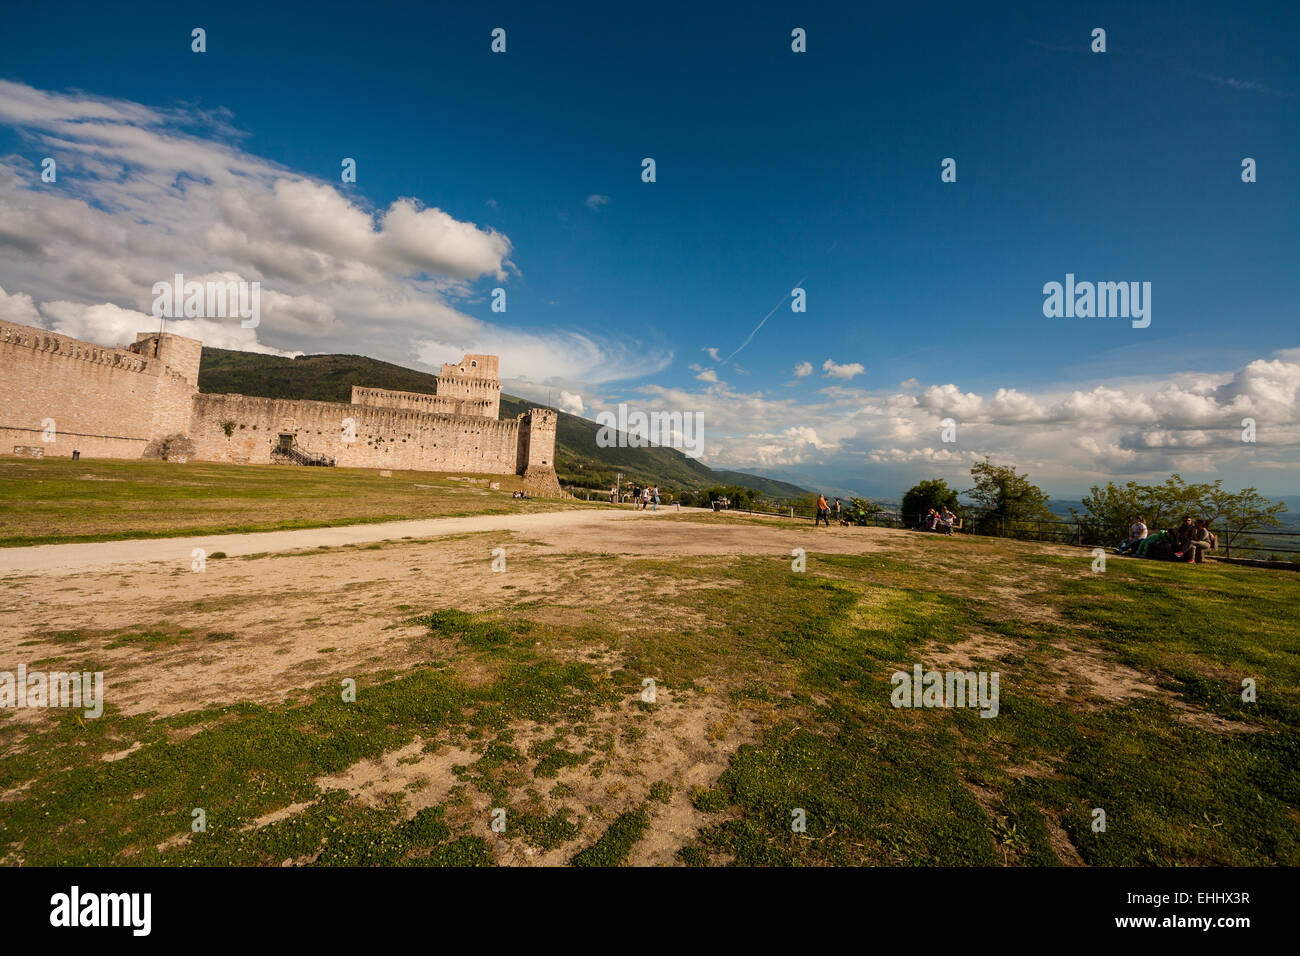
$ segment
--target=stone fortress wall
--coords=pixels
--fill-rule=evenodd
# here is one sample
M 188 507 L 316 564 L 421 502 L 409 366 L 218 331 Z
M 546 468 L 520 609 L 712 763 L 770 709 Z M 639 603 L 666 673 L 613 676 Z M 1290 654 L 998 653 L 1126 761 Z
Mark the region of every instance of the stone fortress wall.
M 141 333 L 127 349 L 101 347 L 52 332 L 0 320 L 0 451 L 7 452 L 15 446 L 43 447 L 44 454 L 70 456 L 74 447 L 87 457 L 140 458 L 157 435 L 183 431 L 188 427 L 202 344 L 177 335 Z
M 368 387 L 353 386 L 350 402 L 354 405 L 403 409 L 435 413 L 490 418 L 497 418 L 498 414 L 488 399 L 463 399 L 434 394 L 409 392 Z
M 499 420 L 500 387 L 497 356 L 467 355 L 461 363 L 443 366 L 434 394 L 354 387 L 351 404 L 198 393 L 201 342 L 172 334 L 141 333 L 128 349 L 108 349 L 51 332 L 0 321 L 0 454 L 38 446 L 45 455 L 124 458 L 146 457 L 268 464 L 276 447 L 289 443 L 307 454 L 332 457 L 338 466 L 521 475 L 534 493 L 559 494 L 553 460 L 557 414 L 551 409 L 533 409 L 510 420 Z

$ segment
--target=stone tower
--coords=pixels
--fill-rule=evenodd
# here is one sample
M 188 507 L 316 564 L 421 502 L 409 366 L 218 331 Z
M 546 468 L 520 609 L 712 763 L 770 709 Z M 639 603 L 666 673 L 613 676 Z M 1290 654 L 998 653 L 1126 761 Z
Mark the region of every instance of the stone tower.
M 499 360 L 497 356 L 468 354 L 458 364 L 443 364 L 436 384 L 436 394 L 443 397 L 488 403 L 483 416 L 495 420 L 499 417 L 501 385 L 499 379 Z
M 517 457 L 517 473 L 523 476 L 525 488 L 534 494 L 559 495 L 560 490 L 554 464 L 555 446 L 558 424 L 558 412 L 549 408 L 533 408 L 519 416 L 519 445 Z
M 202 353 L 202 343 L 198 340 L 169 333 L 150 333 L 142 332 L 136 334 L 136 341 L 129 346 L 129 350 L 144 357 L 158 359 L 164 367 L 176 373 L 185 381 L 196 389 Z
M 128 346 L 128 350 L 147 359 L 157 367 L 158 378 L 150 427 L 150 441 L 143 453 L 144 457 L 178 458 L 183 461 L 196 455 L 190 436 L 193 412 L 193 401 L 198 392 L 197 384 L 202 352 L 202 341 L 169 333 L 137 333 L 136 341 Z

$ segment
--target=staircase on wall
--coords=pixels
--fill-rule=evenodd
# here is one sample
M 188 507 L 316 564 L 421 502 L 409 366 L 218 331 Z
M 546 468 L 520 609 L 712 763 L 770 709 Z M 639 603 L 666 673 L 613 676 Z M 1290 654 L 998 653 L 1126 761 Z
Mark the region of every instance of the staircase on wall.
M 305 466 L 334 467 L 336 463 L 335 459 L 325 455 L 314 455 L 302 449 L 296 443 L 287 446 L 283 445 L 273 448 L 271 455 L 272 463 L 295 464 Z

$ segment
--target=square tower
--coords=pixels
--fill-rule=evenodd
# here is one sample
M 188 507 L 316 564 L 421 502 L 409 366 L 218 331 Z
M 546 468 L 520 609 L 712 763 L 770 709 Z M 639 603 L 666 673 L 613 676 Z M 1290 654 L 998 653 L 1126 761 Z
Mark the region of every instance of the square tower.
M 129 350 L 146 358 L 158 359 L 163 367 L 167 368 L 181 376 L 188 384 L 196 388 L 202 352 L 202 344 L 199 340 L 168 333 L 150 333 L 143 332 L 137 333 L 136 341 L 129 346 Z
M 499 383 L 499 357 L 494 355 L 468 354 L 459 363 L 451 364 L 444 363 L 441 367 L 440 376 L 484 379 Z
M 468 354 L 457 364 L 442 364 L 435 392 L 438 396 L 473 402 L 473 407 L 482 410 L 477 413 L 494 420 L 498 419 L 501 388 L 498 375 L 499 357 L 492 355 Z

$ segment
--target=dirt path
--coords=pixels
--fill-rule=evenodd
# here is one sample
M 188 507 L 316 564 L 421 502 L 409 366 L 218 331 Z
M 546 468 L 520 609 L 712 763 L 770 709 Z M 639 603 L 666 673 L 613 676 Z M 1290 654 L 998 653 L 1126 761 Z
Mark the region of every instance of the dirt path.
M 905 532 L 840 527 L 815 534 L 807 524 L 787 527 L 736 520 L 682 520 L 675 511 L 610 510 L 439 519 L 253 534 L 44 546 L 0 551 L 0 664 L 68 653 L 52 633 L 75 630 L 152 632 L 183 625 L 196 635 L 221 634 L 225 639 L 150 642 L 146 653 L 138 641 L 100 650 L 103 661 L 116 669 L 143 667 L 151 676 L 117 698 L 126 712 L 173 712 L 198 705 L 249 700 L 268 702 L 283 698 L 285 688 L 318 680 L 325 674 L 373 665 L 376 659 L 396 668 L 423 658 L 428 650 L 407 643 L 423 629 L 394 627 L 404 616 L 447 606 L 476 611 L 539 601 L 572 620 L 607 604 L 628 617 L 627 627 L 666 626 L 676 612 L 671 578 L 639 583 L 634 614 L 626 586 L 600 585 L 613 571 L 607 556 L 655 558 L 730 555 L 768 555 L 785 562 L 794 546 L 825 552 L 854 553 L 905 546 Z M 192 572 L 191 548 L 227 553 L 228 559 L 208 559 L 203 573 Z M 506 548 L 508 573 L 492 572 L 493 549 Z M 176 686 L 203 687 L 200 701 L 166 691 Z
M 677 513 L 665 508 L 658 512 L 626 510 L 559 511 L 509 515 L 486 515 L 415 520 L 269 532 L 124 540 L 108 542 L 46 545 L 0 549 L 0 577 L 17 574 L 68 573 L 158 562 L 189 564 L 194 548 L 202 548 L 207 555 L 219 551 L 231 557 L 398 540 L 405 538 L 430 538 L 489 531 L 544 532 L 568 528 L 581 532 L 583 537 L 600 533 L 600 528 L 623 521 L 655 519 Z M 683 509 L 681 513 L 707 513 L 702 509 Z
M 664 561 L 758 556 L 788 567 L 793 549 L 807 549 L 813 570 L 820 554 L 907 553 L 939 544 L 916 533 L 876 528 L 813 528 L 809 522 L 756 521 L 702 511 L 636 512 L 630 508 L 448 518 L 262 533 L 0 549 L 0 670 L 27 666 L 102 670 L 107 701 L 125 717 L 162 718 L 240 703 L 272 707 L 301 702 L 323 687 L 436 664 L 472 687 L 498 678 L 493 660 L 416 622 L 417 615 L 444 609 L 495 613 L 524 608 L 531 621 L 561 625 L 535 652 L 561 662 L 579 661 L 610 674 L 629 665 L 628 651 L 646 636 L 710 626 L 709 603 L 683 600 L 691 591 L 716 590 L 720 601 L 755 600 L 726 577 L 655 573 Z M 400 802 L 408 816 L 425 807 L 444 804 L 454 825 L 483 838 L 503 865 L 559 864 L 596 840 L 617 814 L 649 806 L 653 820 L 629 859 L 639 865 L 667 865 L 700 828 L 723 819 L 694 806 L 692 790 L 713 786 L 739 747 L 759 739 L 775 718 L 770 702 L 732 698 L 724 675 L 691 688 L 664 685 L 652 714 L 629 703 L 598 710 L 569 731 L 565 747 L 592 757 L 545 780 L 532 776 L 533 746 L 553 737 L 558 724 L 519 719 L 508 728 L 514 746 L 528 757 L 528 789 L 512 791 L 514 800 L 537 799 L 548 814 L 562 808 L 583 825 L 580 838 L 545 852 L 520 839 L 503 840 L 490 830 L 490 794 L 464 784 L 454 767 L 478 760 L 485 742 L 457 728 L 422 728 L 414 742 L 318 779 L 318 787 L 343 789 L 368 807 Z M 9 717 L 17 750 L 59 718 L 53 709 L 22 708 Z M 126 759 L 140 744 L 125 736 L 107 759 Z M 275 810 L 262 824 L 303 811 L 301 801 Z M 201 574 L 190 567 L 195 546 L 209 553 Z M 651 797 L 655 783 L 672 785 L 668 797 Z M 167 734 L 178 741 L 192 729 L 172 727 Z M 499 547 L 509 564 L 493 568 Z

